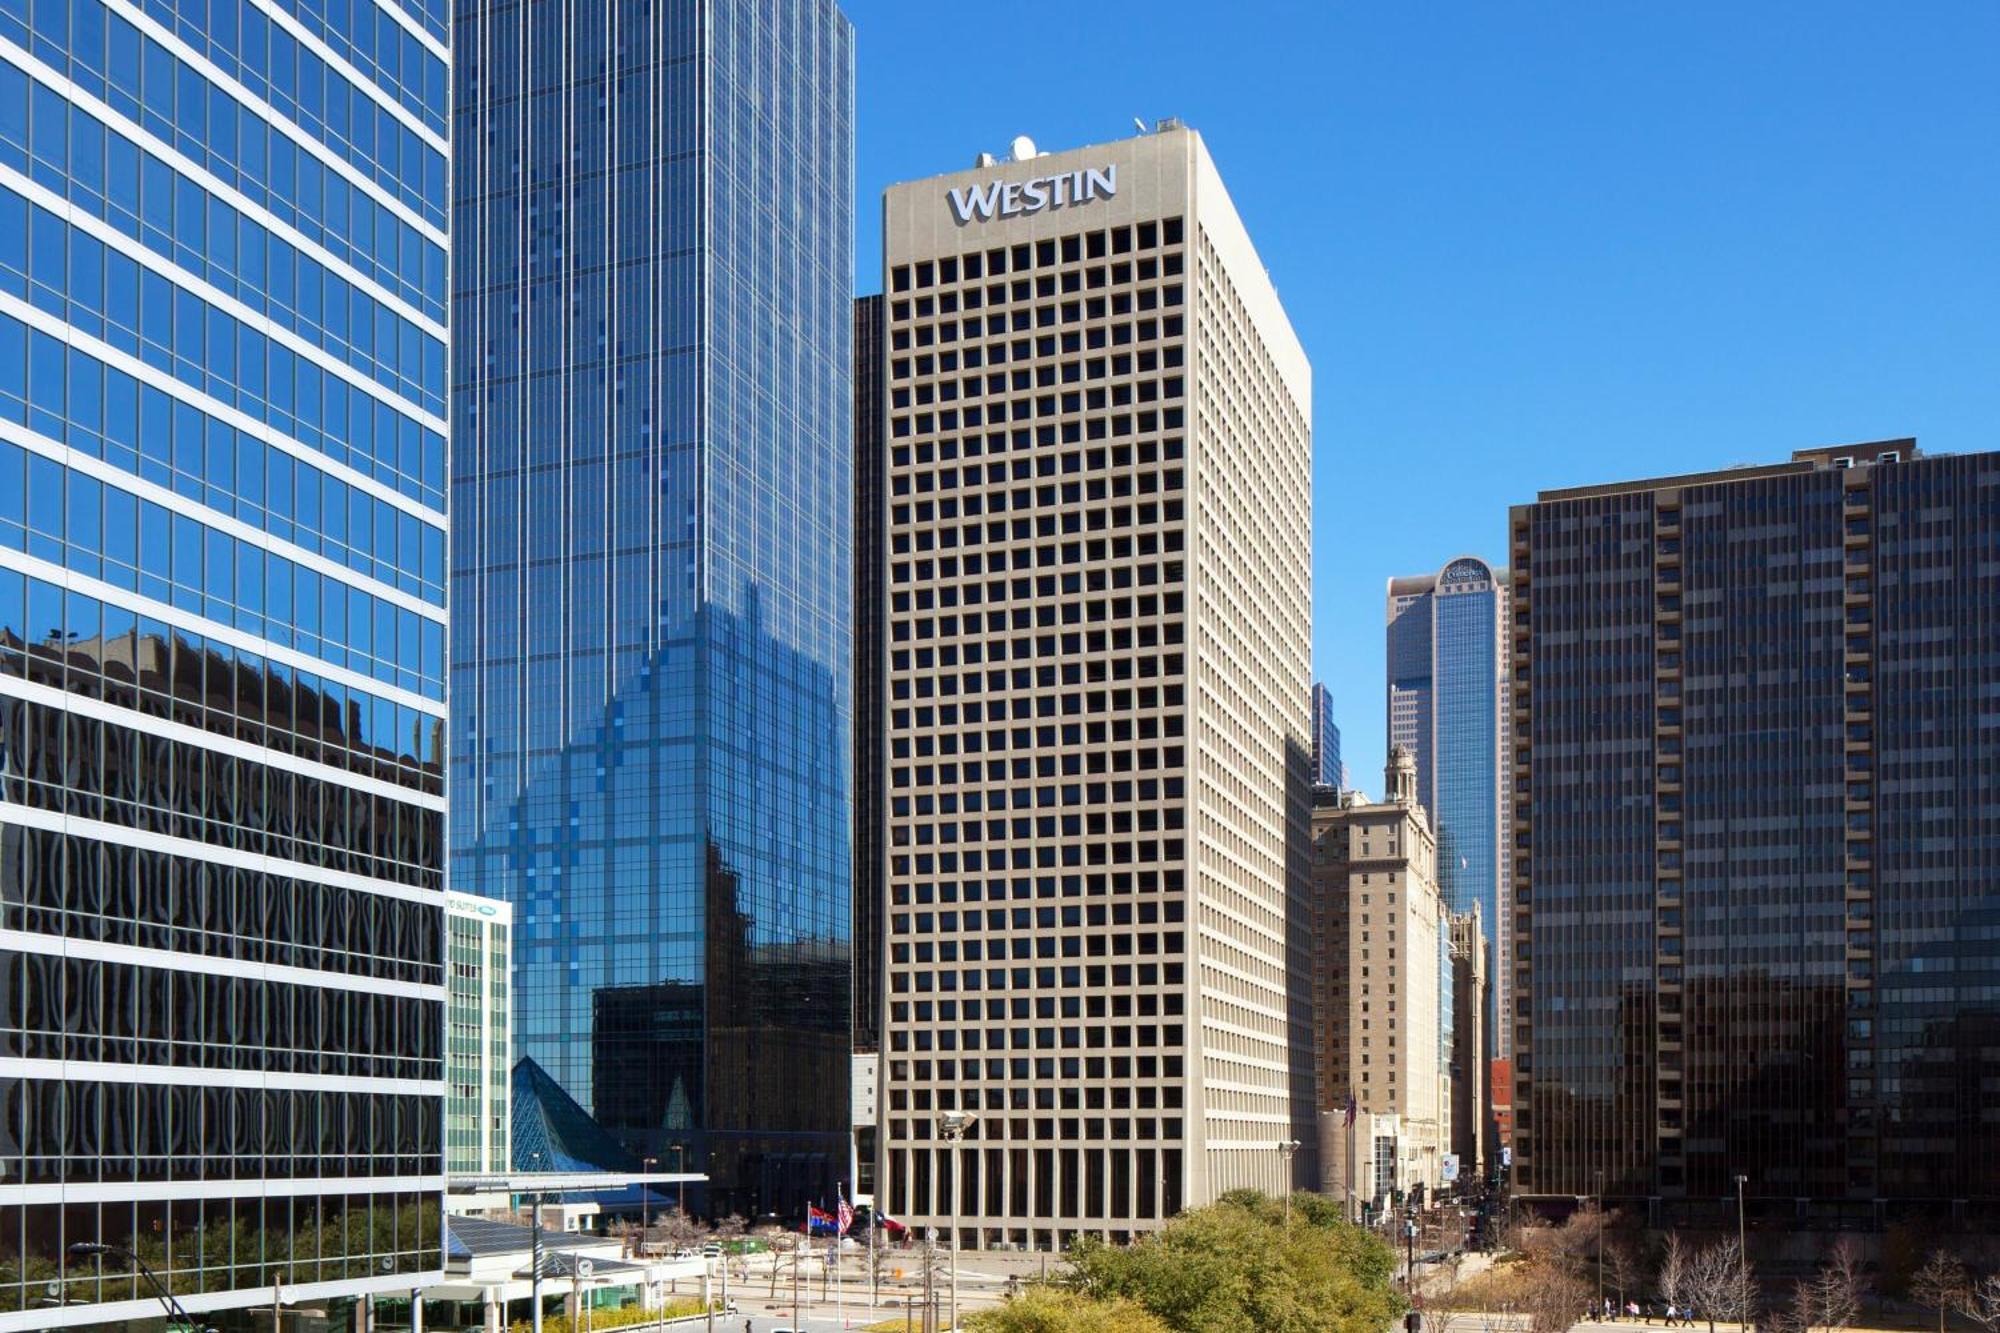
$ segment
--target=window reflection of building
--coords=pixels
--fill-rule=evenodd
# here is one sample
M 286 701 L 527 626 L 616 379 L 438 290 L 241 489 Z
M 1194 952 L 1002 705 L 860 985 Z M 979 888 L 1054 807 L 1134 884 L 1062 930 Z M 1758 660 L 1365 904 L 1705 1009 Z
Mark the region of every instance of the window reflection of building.
M 489 890 L 505 886 L 515 897 L 517 1050 L 535 1060 L 631 1157 L 707 1173 L 711 1183 L 688 1200 L 703 1211 L 788 1212 L 831 1194 L 845 1159 L 849 1003 L 847 890 L 828 873 L 845 862 L 845 754 L 798 738 L 837 735 L 845 720 L 831 673 L 770 637 L 754 592 L 744 617 L 712 609 L 664 659 L 705 640 L 728 649 L 718 659 L 757 660 L 764 685 L 732 692 L 730 753 L 763 766 L 755 782 L 741 784 L 729 807 L 711 806 L 715 836 L 693 840 L 675 820 L 662 835 L 641 824 L 589 824 L 561 841 L 532 828 L 533 818 L 561 793 L 594 787 L 599 758 L 655 803 L 691 774 L 673 745 L 621 751 L 647 725 L 675 715 L 681 678 L 668 670 L 645 672 L 552 759 L 499 823 L 506 835 L 476 855 Z M 582 871 L 612 861 L 628 869 L 615 884 Z M 731 846 L 766 877 L 755 882 L 733 868 Z M 636 972 L 655 980 L 598 982 Z M 690 877 L 687 851 L 700 857 Z
M 843 1161 L 846 1114 L 824 1115 L 804 1059 L 771 1073 L 799 1080 L 794 1093 L 748 1107 L 737 1091 L 735 1030 L 768 1031 L 788 996 L 817 981 L 808 967 L 759 984 L 718 939 L 742 933 L 745 950 L 839 950 L 843 977 L 812 1018 L 843 1098 L 850 1013 L 843 961 L 851 926 L 852 26 L 832 2 L 790 7 L 779 26 L 748 0 L 728 0 L 627 25 L 560 8 L 459 14 L 455 127 L 470 160 L 454 176 L 464 221 L 455 258 L 454 491 L 464 523 L 455 533 L 453 692 L 466 720 L 452 735 L 454 885 L 515 903 L 517 1047 L 638 1157 L 711 1175 L 712 1191 L 688 1191 L 689 1207 L 769 1208 L 779 1201 L 744 1176 L 771 1137 Z M 610 172 L 545 115 L 524 66 L 537 51 L 564 51 L 566 95 L 603 109 L 601 141 L 631 149 L 626 168 Z M 673 1050 L 688 1128 L 665 1127 L 675 1081 L 653 1059 Z M 687 1009 L 680 987 L 700 993 L 701 1049 L 687 1052 Z

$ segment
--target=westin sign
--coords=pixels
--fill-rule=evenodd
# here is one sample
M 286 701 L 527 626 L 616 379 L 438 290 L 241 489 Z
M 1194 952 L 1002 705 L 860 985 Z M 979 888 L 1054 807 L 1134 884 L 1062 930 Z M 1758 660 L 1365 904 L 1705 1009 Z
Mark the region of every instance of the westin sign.
M 996 181 L 947 191 L 958 224 L 1033 214 L 1045 210 L 1077 205 L 1116 195 L 1116 165 L 1068 172 L 1021 182 Z

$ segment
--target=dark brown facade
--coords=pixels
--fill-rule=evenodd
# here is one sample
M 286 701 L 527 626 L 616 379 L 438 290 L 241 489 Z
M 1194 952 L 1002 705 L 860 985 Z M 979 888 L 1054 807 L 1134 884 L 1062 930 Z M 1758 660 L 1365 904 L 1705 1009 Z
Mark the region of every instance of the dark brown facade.
M 1923 459 L 1906 440 L 1798 454 L 1790 464 L 1552 493 L 1512 511 L 1516 958 L 1516 1192 L 1549 1198 L 1596 1194 L 1680 1216 L 1718 1207 L 1742 1173 L 1753 1210 L 1798 1223 L 1868 1223 L 1905 1207 L 1939 1218 L 1975 1216 L 2000 1202 L 1996 1099 L 1975 1090 L 2000 1076 L 2000 1049 L 1989 1042 L 2000 1004 L 2000 673 L 2000 453 Z

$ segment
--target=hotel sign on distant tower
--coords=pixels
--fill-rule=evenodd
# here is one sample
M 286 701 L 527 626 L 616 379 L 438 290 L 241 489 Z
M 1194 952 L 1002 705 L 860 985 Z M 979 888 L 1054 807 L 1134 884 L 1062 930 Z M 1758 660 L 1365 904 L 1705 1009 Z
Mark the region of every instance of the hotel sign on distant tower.
M 959 225 L 971 222 L 1033 214 L 1044 210 L 1073 206 L 1116 195 L 1116 164 L 1097 169 L 1083 169 L 1017 182 L 994 181 L 947 191 Z

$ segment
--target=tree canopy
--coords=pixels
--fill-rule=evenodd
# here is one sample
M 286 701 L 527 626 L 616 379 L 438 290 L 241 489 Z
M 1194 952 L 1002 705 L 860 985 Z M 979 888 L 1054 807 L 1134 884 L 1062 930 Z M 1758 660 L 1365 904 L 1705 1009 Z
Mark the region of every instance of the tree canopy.
M 1390 1247 L 1379 1238 L 1340 1219 L 1338 1206 L 1308 1195 L 1294 1195 L 1289 1221 L 1283 1203 L 1252 1191 L 1233 1191 L 1215 1205 L 1179 1215 L 1156 1233 L 1127 1248 L 1111 1248 L 1086 1238 L 1078 1241 L 1062 1284 L 1095 1300 L 1129 1300 L 1149 1311 L 1172 1333 L 1383 1333 L 1404 1305 L 1389 1283 L 1396 1263 Z
M 1167 1326 L 1149 1312 L 1130 1301 L 1121 1299 L 1101 1300 L 1073 1291 L 1035 1283 L 1000 1307 L 968 1314 L 963 1322 L 969 1333 L 1167 1333 Z

